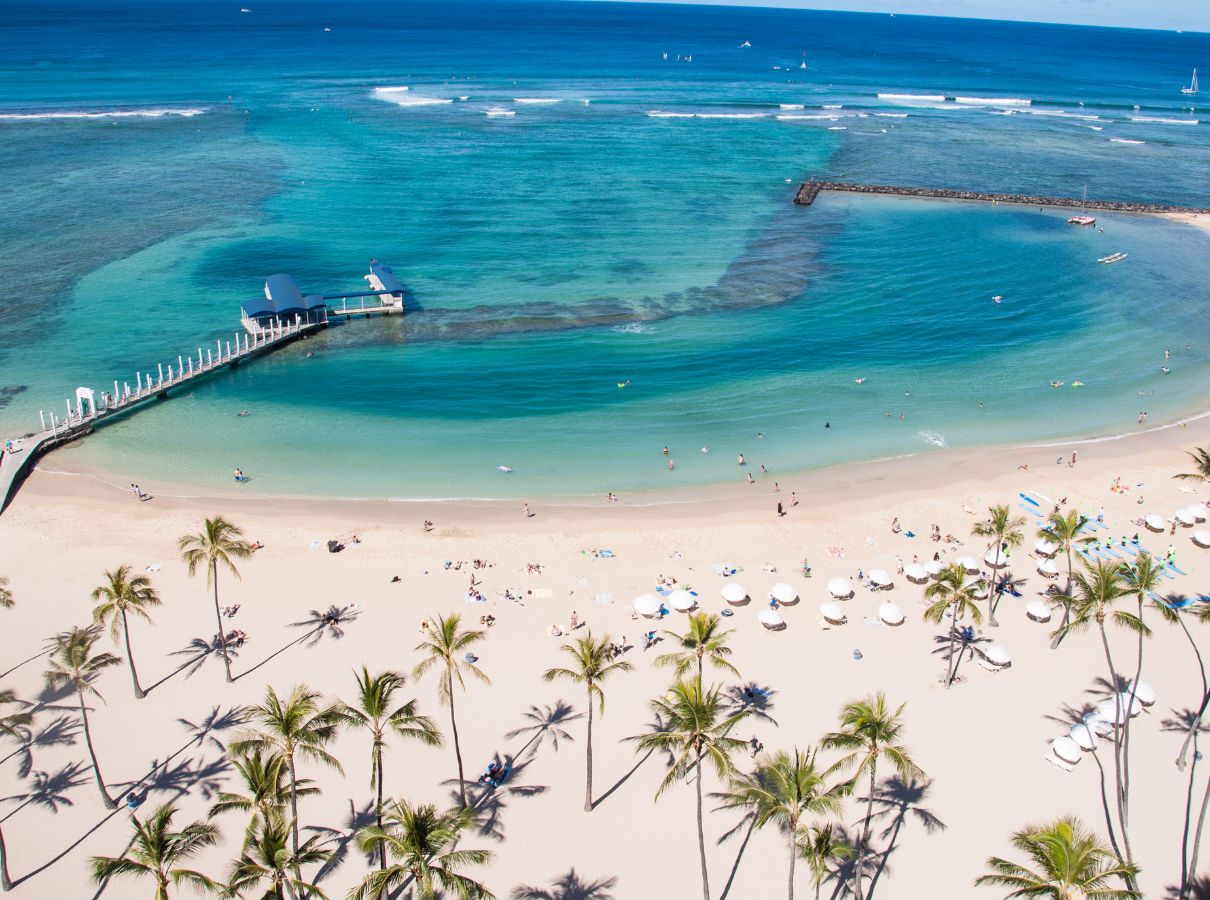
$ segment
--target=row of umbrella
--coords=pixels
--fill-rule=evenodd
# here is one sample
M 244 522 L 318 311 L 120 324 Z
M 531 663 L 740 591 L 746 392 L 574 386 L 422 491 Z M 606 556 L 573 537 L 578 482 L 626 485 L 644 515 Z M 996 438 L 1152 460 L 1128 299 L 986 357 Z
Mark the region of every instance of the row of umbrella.
M 1183 526 L 1190 527 L 1196 524 L 1207 520 L 1207 509 L 1199 505 L 1177 510 L 1171 518 Z M 1168 524 L 1160 515 L 1152 513 L 1144 516 L 1144 523 L 1147 528 L 1156 532 L 1163 532 Z
M 1051 744 L 1052 751 L 1056 757 L 1066 763 L 1074 765 L 1080 761 L 1082 752 L 1093 751 L 1097 748 L 1099 738 L 1111 735 L 1114 728 L 1123 724 L 1127 719 L 1139 715 L 1143 708 L 1152 706 L 1156 701 L 1156 695 L 1152 687 L 1144 682 L 1131 682 L 1127 690 L 1103 701 L 1080 722 L 1072 725 L 1067 735 L 1055 738 Z

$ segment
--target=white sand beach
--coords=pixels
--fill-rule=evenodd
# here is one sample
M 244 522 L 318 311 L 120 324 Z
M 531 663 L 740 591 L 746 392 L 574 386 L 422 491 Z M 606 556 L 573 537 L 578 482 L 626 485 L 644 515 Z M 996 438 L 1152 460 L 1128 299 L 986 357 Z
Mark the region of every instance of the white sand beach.
M 98 760 L 115 794 L 161 765 L 138 816 L 171 798 L 181 806 L 178 824 L 204 816 L 215 793 L 235 784 L 221 747 L 240 730 L 231 726 L 194 741 L 196 724 L 302 682 L 332 698 L 353 699 L 354 668 L 412 670 L 423 617 L 458 612 L 472 625 L 489 612 L 497 620 L 475 652 L 491 686 L 471 681 L 456 699 L 468 778 L 477 777 L 497 754 L 514 772 L 499 789 L 470 788 L 485 817 L 462 846 L 494 850 L 492 863 L 469 871 L 500 897 L 687 897 L 700 895 L 692 789 L 686 782 L 653 799 L 666 765 L 659 753 L 644 759 L 630 740 L 653 720 L 648 701 L 665 692 L 672 673 L 652 664 L 668 642 L 643 652 L 643 631 L 684 628 L 685 616 L 673 612 L 661 622 L 630 618 L 631 601 L 668 575 L 696 591 L 700 609 L 721 612 L 723 584 L 741 581 L 753 599 L 725 620 L 741 677 L 709 675 L 735 689 L 750 684 L 770 690 L 766 714 L 740 723 L 738 737 L 757 737 L 768 751 L 813 745 L 834 726 L 842 703 L 881 690 L 904 707 L 904 740 L 928 778 L 913 786 L 882 785 L 872 846 L 882 861 L 872 895 L 883 898 L 1003 896 L 972 885 L 991 854 L 1013 856 L 1009 835 L 1026 824 L 1074 813 L 1104 836 L 1097 759 L 1087 752 L 1071 772 L 1046 761 L 1050 740 L 1067 733 L 1071 712 L 1099 702 L 1107 667 L 1094 630 L 1049 649 L 1051 625 L 1030 621 L 1024 607 L 1046 588 L 1031 550 L 1040 519 L 1020 506 L 1019 492 L 1035 492 L 1094 517 L 1103 506 L 1108 538 L 1141 534 L 1142 545 L 1159 555 L 1172 543 L 1183 574 L 1165 582 L 1164 595 L 1204 593 L 1210 554 L 1190 541 L 1198 526 L 1156 535 L 1129 522 L 1144 514 L 1170 515 L 1210 498 L 1210 489 L 1170 478 L 1188 467 L 1184 452 L 1210 440 L 1210 421 L 1197 422 L 1094 444 L 938 453 L 780 478 L 780 494 L 771 493 L 772 475 L 753 487 L 561 504 L 530 502 L 534 517 L 522 518 L 520 501 L 479 505 L 154 498 L 143 503 L 87 477 L 36 471 L 0 520 L 0 563 L 17 605 L 0 613 L 2 685 L 37 703 L 31 773 L 22 777 L 16 756 L 0 766 L 0 812 L 14 897 L 147 896 L 149 885 L 123 880 L 94 895 L 87 858 L 123 853 L 131 834 L 126 810 L 105 811 L 88 768 L 73 696 L 43 690 L 44 659 L 35 657 L 50 635 L 90 620 L 89 594 L 107 570 L 124 563 L 149 575 L 164 601 L 151 624 L 133 622 L 130 635 L 148 697 L 135 701 L 124 664 L 103 675 L 90 717 Z M 1145 897 L 1163 897 L 1179 879 L 1188 774 L 1173 765 L 1184 735 L 1170 724 L 1201 703 L 1202 677 L 1186 636 L 1151 613 L 1143 676 L 1158 697 L 1133 723 L 1131 833 Z M 979 636 L 1008 650 L 1012 666 L 992 672 L 965 658 L 953 688 L 942 687 L 944 627 L 921 621 L 923 589 L 897 574 L 897 562 L 984 555 L 987 545 L 970 534 L 972 524 L 997 502 L 1026 518 L 1026 542 L 1008 560 L 1021 596 L 1004 596 L 995 629 L 984 623 Z M 299 801 L 304 836 L 320 829 L 347 852 L 319 881 L 328 896 L 341 897 L 367 873 L 367 861 L 349 841 L 350 827 L 372 813 L 369 736 L 349 729 L 333 745 L 345 775 L 303 762 L 300 768 L 323 792 Z M 219 512 L 266 546 L 240 565 L 242 581 L 220 576 L 221 603 L 240 607 L 228 626 L 247 633 L 227 685 L 219 657 L 210 657 L 193 673 L 172 672 L 192 657 L 172 654 L 215 634 L 206 579 L 188 577 L 175 541 Z M 596 810 L 583 812 L 585 697 L 576 685 L 543 682 L 542 671 L 563 662 L 551 624 L 567 629 L 573 609 L 592 633 L 626 637 L 634 671 L 609 680 L 605 716 L 595 721 Z M 705 825 L 713 897 L 779 897 L 785 889 L 787 852 L 775 827 L 745 837 L 739 812 L 708 812 Z M 387 795 L 446 806 L 456 801 L 453 751 L 390 740 L 386 756 Z M 848 624 L 822 629 L 817 621 L 829 578 L 886 569 L 894 587 L 876 594 L 859 585 L 843 606 Z M 245 817 L 222 816 L 223 841 L 190 865 L 221 878 L 239 849 Z M 768 632 L 756 619 L 774 582 L 794 585 L 801 599 L 779 610 L 787 628 Z M 404 688 L 449 736 L 449 723 L 431 675 Z M 310 611 L 350 607 L 340 638 L 326 630 L 307 643 Z M 899 628 L 878 623 L 878 604 L 893 601 L 907 616 Z M 1121 667 L 1134 662 L 1131 638 L 1110 632 Z M 844 808 L 843 825 L 860 827 L 862 788 Z M 1195 803 L 1206 786 L 1206 763 L 1193 766 Z M 547 729 L 535 727 L 562 703 L 571 709 Z M 473 574 L 487 603 L 464 601 Z M 933 523 L 963 544 L 929 541 Z M 809 872 L 798 866 L 798 890 L 810 896 Z M 731 578 L 715 573 L 719 563 L 743 568 Z M 340 539 L 346 550 L 328 554 L 328 539 Z M 706 791 L 724 787 L 708 773 Z M 508 588 L 524 602 L 500 599 Z

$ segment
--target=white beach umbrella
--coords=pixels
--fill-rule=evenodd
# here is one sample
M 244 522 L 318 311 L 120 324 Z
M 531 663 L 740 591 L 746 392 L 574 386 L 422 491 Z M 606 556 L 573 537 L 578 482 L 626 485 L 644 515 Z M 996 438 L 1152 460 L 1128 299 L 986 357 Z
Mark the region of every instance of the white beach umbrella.
M 1003 554 L 998 546 L 988 550 L 984 558 L 985 562 L 993 568 L 999 568 L 1005 566 L 1008 560 L 1007 554 Z
M 888 588 L 893 586 L 893 582 L 890 575 L 887 571 L 880 569 L 874 569 L 869 572 L 868 576 L 875 585 L 884 588 Z
M 1130 687 L 1123 695 L 1129 696 L 1132 688 L 1136 700 L 1145 707 L 1151 707 L 1156 701 L 1156 695 L 1154 690 L 1148 683 L 1140 681 L 1136 683 L 1132 681 Z
M 820 614 L 828 621 L 835 624 L 840 624 L 846 621 L 846 615 L 843 608 L 839 604 L 832 602 L 822 604 L 819 608 Z
M 748 600 L 749 596 L 747 589 L 739 583 L 732 582 L 723 586 L 721 593 L 722 598 L 727 602 L 733 604 L 741 604 Z
M 853 592 L 853 588 L 851 582 L 846 578 L 833 578 L 828 581 L 827 586 L 828 593 L 832 596 L 838 598 L 846 598 L 852 596 Z
M 1173 517 L 1183 526 L 1193 526 L 1196 522 L 1196 517 L 1191 510 L 1187 509 L 1177 510 Z
M 959 564 L 969 573 L 975 573 L 979 571 L 980 567 L 979 561 L 974 556 L 965 555 L 957 558 L 955 561 Z
M 945 568 L 944 563 L 938 560 L 931 560 L 925 564 L 925 571 L 931 576 L 936 576 Z
M 770 609 L 763 609 L 758 614 L 758 619 L 766 628 L 776 628 L 784 626 L 784 621 L 780 615 L 774 610 Z
M 1158 515 L 1154 514 L 1148 514 L 1144 520 L 1146 527 L 1151 530 L 1157 532 L 1162 532 L 1165 528 L 1164 520 Z
M 655 596 L 648 594 L 644 594 L 635 598 L 633 602 L 633 606 L 636 612 L 646 617 L 654 616 L 658 611 L 660 607 L 660 602 Z
M 1129 700 L 1129 694 L 1120 695 L 1118 702 L 1111 698 L 1104 701 L 1097 705 L 1096 711 L 1097 715 L 1111 723 L 1120 724 L 1126 720 L 1128 708 L 1132 710 L 1131 715 L 1137 715 L 1142 706 L 1136 697 L 1132 709 Z
M 1071 726 L 1069 736 L 1082 750 L 1089 751 L 1095 750 L 1098 744 L 1096 732 L 1085 723 L 1078 723 Z
M 667 600 L 672 609 L 682 612 L 687 612 L 693 609 L 696 605 L 696 599 L 689 591 L 681 589 L 672 592 Z
M 1035 600 L 1027 603 L 1025 608 L 1027 617 L 1036 622 L 1048 622 L 1051 617 L 1051 609 L 1047 604 L 1039 600 Z
M 984 598 L 988 595 L 989 585 L 986 581 L 978 579 L 968 579 L 965 583 L 965 587 L 971 590 L 972 596 L 979 598 Z
M 1113 723 L 1098 712 L 1093 711 L 1084 717 L 1084 723 L 1098 735 L 1102 737 L 1110 735 L 1114 728 Z
M 1049 578 L 1057 577 L 1059 573 L 1057 563 L 1052 559 L 1045 559 L 1040 561 L 1036 568 L 1039 573 Z
M 1039 539 L 1034 544 L 1034 552 L 1044 556 L 1049 556 L 1059 549 L 1059 545 L 1046 539 Z
M 770 595 L 781 604 L 791 604 L 797 601 L 798 597 L 798 592 L 790 583 L 780 582 L 773 585 L 770 591 Z
M 1200 505 L 1190 506 L 1189 510 L 1197 522 L 1205 522 L 1207 519 L 1207 511 L 1205 507 Z
M 907 579 L 915 583 L 922 583 L 928 580 L 929 575 L 924 566 L 914 563 L 905 566 L 904 574 Z
M 1051 745 L 1052 751 L 1056 757 L 1064 762 L 1071 764 L 1077 764 L 1081 758 L 1081 749 L 1079 745 L 1069 737 L 1065 736 L 1061 736 L 1053 740 Z
M 879 618 L 886 624 L 896 626 L 904 622 L 904 613 L 895 603 L 881 603 L 878 607 Z
M 994 665 L 1001 667 L 1006 667 L 1011 665 L 1011 657 L 1006 649 L 1002 645 L 994 644 L 982 649 L 982 654 L 986 660 Z
M 1210 532 L 1203 530 L 1194 531 L 1191 537 L 1192 541 L 1198 546 L 1204 548 L 1210 547 Z

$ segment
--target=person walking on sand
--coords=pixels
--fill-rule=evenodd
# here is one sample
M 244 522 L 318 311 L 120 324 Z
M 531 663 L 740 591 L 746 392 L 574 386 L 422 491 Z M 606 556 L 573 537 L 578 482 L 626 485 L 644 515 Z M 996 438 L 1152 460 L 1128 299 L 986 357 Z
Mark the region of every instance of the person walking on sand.
M 1073 467 L 1076 465 L 1077 459 L 1077 453 L 1073 450 L 1071 455 L 1070 466 Z
M 533 517 L 529 507 L 527 502 L 523 502 L 523 517 L 528 518 Z
M 779 501 L 776 506 L 776 511 L 779 518 L 785 516 L 785 511 L 783 507 L 783 504 Z

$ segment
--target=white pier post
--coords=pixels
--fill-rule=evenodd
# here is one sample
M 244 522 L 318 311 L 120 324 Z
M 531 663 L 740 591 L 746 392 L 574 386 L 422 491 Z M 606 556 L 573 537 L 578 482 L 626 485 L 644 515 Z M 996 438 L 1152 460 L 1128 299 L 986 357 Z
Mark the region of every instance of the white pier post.
M 44 411 L 40 411 L 41 429 L 43 432 L 47 429 L 46 425 L 46 421 Z
M 222 344 L 221 340 L 216 340 L 216 354 L 217 358 L 221 363 L 222 359 Z
M 178 359 L 177 368 L 178 376 L 183 374 L 184 368 L 182 358 L 179 354 Z
M 191 378 L 193 374 L 192 358 L 190 357 L 188 361 L 188 373 Z
M 68 399 L 64 402 L 66 402 L 67 417 L 67 422 L 71 423 L 70 422 L 72 417 L 72 412 L 70 399 Z
M 226 342 L 226 357 L 230 360 L 232 355 L 230 342 Z
M 210 367 L 213 365 L 212 351 L 207 348 L 207 366 Z
M 173 384 L 173 369 L 171 365 L 169 365 L 168 372 L 168 380 L 169 384 Z
M 199 362 L 198 366 L 199 370 L 203 367 L 203 362 L 202 351 L 200 347 L 198 349 L 199 358 Z
M 137 392 L 140 393 L 142 392 L 142 384 L 141 373 L 136 372 L 136 376 Z
M 119 391 L 118 384 L 115 379 L 113 384 L 114 388 L 113 395 L 114 405 L 121 401 L 120 400 L 121 395 Z

